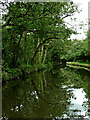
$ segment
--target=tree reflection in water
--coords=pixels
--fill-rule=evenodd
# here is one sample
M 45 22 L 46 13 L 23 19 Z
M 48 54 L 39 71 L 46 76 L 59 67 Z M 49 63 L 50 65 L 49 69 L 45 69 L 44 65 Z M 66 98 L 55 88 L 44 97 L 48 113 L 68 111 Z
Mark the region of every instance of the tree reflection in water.
M 84 71 L 78 71 L 72 70 L 68 68 L 58 68 L 48 72 L 45 71 L 41 72 L 32 74 L 28 76 L 28 79 L 22 80 L 17 80 L 9 82 L 4 85 L 3 86 L 3 116 L 5 116 L 9 118 L 45 118 L 64 117 L 75 117 L 82 116 L 80 117 L 86 116 L 87 118 L 88 114 L 88 101 L 89 97 L 88 90 L 88 82 L 89 73 L 88 73 Z

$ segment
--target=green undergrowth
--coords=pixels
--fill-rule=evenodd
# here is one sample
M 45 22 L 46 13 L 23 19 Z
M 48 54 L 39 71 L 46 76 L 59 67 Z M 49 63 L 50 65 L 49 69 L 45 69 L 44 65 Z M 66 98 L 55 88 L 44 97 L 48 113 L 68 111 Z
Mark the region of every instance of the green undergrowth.
M 49 70 L 51 70 L 53 67 L 51 63 L 49 61 L 48 64 L 38 63 L 40 64 L 35 64 L 32 66 L 33 65 L 28 65 L 22 64 L 20 67 L 16 68 L 10 68 L 6 67 L 5 69 L 3 66 L 2 75 L 2 79 L 3 81 L 7 81 L 13 79 L 21 79 L 19 78 L 24 77 L 28 75 L 29 74 L 33 73 L 34 72 L 38 72 L 42 70 L 46 70 L 44 69 Z

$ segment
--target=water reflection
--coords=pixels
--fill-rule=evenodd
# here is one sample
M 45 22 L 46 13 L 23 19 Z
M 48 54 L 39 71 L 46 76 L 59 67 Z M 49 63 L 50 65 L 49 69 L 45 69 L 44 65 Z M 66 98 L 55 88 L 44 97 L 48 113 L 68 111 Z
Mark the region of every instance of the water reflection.
M 86 98 L 86 94 L 83 89 L 84 88 L 76 89 L 72 88 L 67 90 L 71 90 L 71 91 L 73 95 L 71 97 L 71 101 L 70 99 L 71 102 L 69 106 L 68 105 L 67 109 L 69 112 L 70 117 L 71 115 L 74 116 L 72 115 L 81 116 L 86 116 L 88 111 L 88 106 L 87 102 L 88 104 L 88 99 Z
M 67 68 L 62 68 L 55 70 L 55 69 L 50 72 L 42 72 L 30 75 L 26 80 L 10 81 L 12 82 L 6 83 L 3 87 L 3 116 L 5 116 L 9 118 L 45 118 L 64 117 L 72 117 L 70 116 L 77 117 L 79 116 L 83 117 L 83 116 L 87 117 L 88 115 L 88 101 L 89 97 L 88 90 L 88 80 L 89 74 L 84 71 L 84 74 L 80 71 L 77 72 L 73 70 L 71 70 Z

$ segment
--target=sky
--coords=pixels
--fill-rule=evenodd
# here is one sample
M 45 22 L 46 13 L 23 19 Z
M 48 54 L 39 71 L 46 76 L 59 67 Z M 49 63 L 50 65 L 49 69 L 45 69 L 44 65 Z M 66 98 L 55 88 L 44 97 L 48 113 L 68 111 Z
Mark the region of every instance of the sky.
M 78 35 L 73 35 L 72 34 L 71 39 L 81 39 L 79 40 L 87 38 L 86 37 L 86 33 L 85 33 L 88 29 L 88 7 L 88 3 L 90 0 L 73 0 L 73 2 L 79 5 L 79 9 L 83 9 L 82 10 L 80 13 L 76 13 L 72 18 L 77 18 L 77 20 L 76 21 L 72 23 L 70 20 L 70 19 L 69 17 L 66 21 L 70 23 L 74 26 L 76 26 L 78 33 L 82 33 Z M 82 29 L 79 29 L 79 26 L 78 26 L 81 22 L 82 24 L 82 20 L 84 24 L 87 24 L 87 25 L 84 25 Z

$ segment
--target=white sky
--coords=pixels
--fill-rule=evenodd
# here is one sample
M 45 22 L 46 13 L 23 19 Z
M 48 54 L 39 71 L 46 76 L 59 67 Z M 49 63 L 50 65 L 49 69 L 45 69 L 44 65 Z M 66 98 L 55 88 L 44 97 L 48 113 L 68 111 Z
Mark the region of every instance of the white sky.
M 72 34 L 71 39 L 85 39 L 86 37 L 85 33 L 83 32 L 88 30 L 88 7 L 88 3 L 90 0 L 73 0 L 74 3 L 79 4 L 79 9 L 83 9 L 82 10 L 80 13 L 76 13 L 73 17 L 77 18 L 76 22 L 71 23 L 69 19 L 70 19 L 70 18 L 66 20 L 68 22 L 75 26 L 77 23 L 77 27 L 76 27 L 78 31 L 78 33 L 82 33 L 78 35 L 73 35 Z M 82 21 L 86 24 L 87 24 L 86 26 L 85 24 L 82 29 L 79 29 L 78 23 L 79 25 L 81 22 Z

